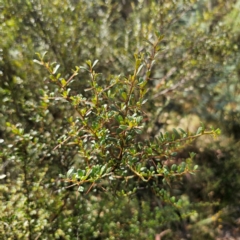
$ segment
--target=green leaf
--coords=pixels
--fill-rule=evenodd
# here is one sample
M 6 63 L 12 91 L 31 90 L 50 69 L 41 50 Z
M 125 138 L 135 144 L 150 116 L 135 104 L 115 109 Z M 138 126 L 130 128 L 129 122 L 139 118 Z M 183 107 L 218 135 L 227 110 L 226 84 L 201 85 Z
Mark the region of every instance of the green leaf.
M 97 64 L 99 60 L 95 60 L 92 66 L 92 68 L 94 68 L 96 64 Z
M 196 133 L 198 136 L 198 134 L 202 134 L 203 132 L 203 127 L 199 127 Z
M 139 123 L 142 121 L 143 117 L 142 116 L 138 116 L 137 118 L 136 116 L 136 122 Z
M 75 169 L 73 168 L 72 168 L 68 170 L 67 174 L 67 178 L 70 178 L 73 174 Z
M 115 118 L 119 123 L 123 122 L 123 117 L 121 115 L 117 115 Z
M 127 101 L 127 96 L 126 92 L 122 92 L 121 95 L 125 101 L 126 99 Z
M 142 133 L 142 129 L 136 128 L 133 130 L 137 133 L 135 134 L 141 134 Z
M 177 156 L 178 153 L 176 152 L 172 152 L 171 155 L 172 156 L 174 157 Z
M 203 129 L 204 130 L 205 130 L 205 126 L 203 122 L 201 122 L 201 126 Z
M 127 130 L 129 127 L 130 126 L 124 125 L 120 125 L 119 128 L 123 130 Z
M 43 62 L 42 62 L 38 60 L 34 59 L 33 62 L 39 64 L 39 65 L 43 65 Z
M 64 86 L 66 85 L 66 81 L 63 77 L 60 81 L 63 87 Z
M 146 99 L 142 101 L 141 105 L 143 105 L 149 100 L 147 99 Z
M 79 192 L 83 192 L 84 191 L 84 187 L 83 186 L 79 186 L 78 190 Z
M 173 171 L 176 171 L 177 169 L 177 165 L 175 164 L 174 163 L 171 167 L 172 172 Z
M 144 65 L 145 64 L 141 64 L 138 68 L 136 75 L 138 75 L 142 69 Z
M 216 135 L 220 135 L 221 134 L 221 130 L 218 128 L 214 131 Z
M 187 133 L 182 129 L 180 128 L 178 129 L 182 132 L 183 136 L 183 137 L 187 137 Z
M 89 71 L 89 69 L 83 66 L 78 67 L 81 69 L 83 69 L 87 71 Z
M 60 64 L 57 64 L 53 70 L 53 74 L 55 74 L 59 68 L 60 66 Z
M 179 138 L 180 136 L 178 132 L 175 128 L 173 128 L 173 132 L 175 135 L 175 136 Z
M 93 66 L 92 65 L 92 64 L 91 60 L 87 60 L 86 62 L 89 67 Z
M 138 86 L 140 86 L 140 88 L 144 88 L 147 83 L 147 81 L 143 81 L 139 83 Z
M 0 179 L 4 179 L 7 175 L 5 174 L 1 174 L 0 177 Z
M 193 159 L 196 155 L 196 153 L 192 152 L 189 153 L 191 159 Z
M 197 170 L 199 166 L 197 165 L 195 165 L 194 168 L 194 170 Z
M 61 73 L 58 73 L 56 77 L 56 79 L 59 79 L 61 75 Z
M 104 165 L 101 167 L 100 174 L 101 176 L 104 172 L 106 168 L 106 165 Z
M 44 51 L 41 57 L 42 61 L 47 53 L 47 51 Z
M 170 135 L 168 131 L 166 131 L 164 135 L 164 137 L 167 141 L 171 140 Z
M 85 173 L 85 170 L 78 169 L 77 174 L 79 178 L 83 177 Z

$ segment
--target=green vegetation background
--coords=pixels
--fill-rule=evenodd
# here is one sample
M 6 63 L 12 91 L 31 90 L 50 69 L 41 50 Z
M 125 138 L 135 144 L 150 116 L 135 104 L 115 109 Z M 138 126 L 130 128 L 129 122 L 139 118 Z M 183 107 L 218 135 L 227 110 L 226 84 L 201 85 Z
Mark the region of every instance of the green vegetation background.
M 240 124 L 239 120 L 240 102 L 240 27 L 240 0 L 140 0 L 136 1 L 92 0 L 66 0 L 62 1 L 32 0 L 0 0 L 0 168 L 0 239 L 7 239 L 222 239 L 229 235 L 236 239 L 240 234 L 239 210 L 240 170 L 239 155 Z M 189 152 L 195 152 L 194 164 L 200 165 L 194 175 L 187 173 L 169 186 L 164 187 L 171 196 L 181 201 L 181 206 L 164 202 L 153 190 L 150 182 L 142 184 L 137 178 L 126 187 L 138 185 L 138 193 L 121 192 L 124 184 L 118 183 L 108 187 L 111 182 L 100 182 L 97 188 L 89 186 L 89 193 L 77 191 L 79 187 L 71 187 L 61 179 L 72 167 L 81 168 L 82 161 L 78 156 L 79 149 L 74 145 L 63 144 L 56 149 L 57 145 L 62 141 L 61 137 L 69 135 L 69 120 L 75 113 L 69 105 L 61 101 L 44 102 L 44 93 L 54 94 L 58 91 L 56 86 L 48 83 L 49 73 L 42 67 L 33 62 L 37 52 L 41 54 L 47 50 L 47 61 L 60 63 L 60 72 L 67 80 L 76 66 L 84 65 L 87 60 L 100 60 L 94 69 L 102 75 L 98 83 L 104 85 L 107 80 L 119 75 L 127 77 L 133 73 L 135 64 L 134 54 L 140 55 L 149 48 L 149 42 L 155 38 L 155 31 L 165 36 L 160 44 L 162 49 L 156 57 L 147 86 L 148 90 L 148 101 L 144 106 L 144 131 L 139 140 L 151 140 L 162 132 L 180 128 L 188 132 L 196 132 L 201 122 L 208 128 L 212 127 L 222 129 L 222 134 L 217 140 L 205 135 L 186 147 L 179 149 L 174 161 L 178 164 L 189 157 Z M 89 77 L 87 71 L 80 71 L 71 87 L 74 93 L 89 96 L 84 90 L 89 87 Z

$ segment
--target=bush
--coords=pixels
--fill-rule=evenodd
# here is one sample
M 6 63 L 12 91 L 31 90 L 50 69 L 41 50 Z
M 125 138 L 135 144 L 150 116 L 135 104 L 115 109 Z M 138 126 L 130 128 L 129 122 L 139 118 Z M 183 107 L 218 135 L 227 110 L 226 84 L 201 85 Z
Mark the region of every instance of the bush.
M 238 204 L 236 193 L 239 181 L 233 170 L 238 168 L 238 97 L 238 28 L 231 28 L 237 3 L 218 1 L 125 1 L 101 1 L 37 2 L 29 1 L 25 3 L 13 1 L 3 1 L 1 33 L 2 44 L 0 95 L 0 134 L 2 174 L 1 200 L 4 204 L 1 208 L 1 238 L 58 239 L 137 239 L 153 238 L 158 233 L 167 229 L 172 229 L 168 236 L 176 239 L 192 235 L 211 239 L 229 229 L 229 222 L 235 222 L 234 217 L 229 220 L 229 214 Z M 208 134 L 219 135 L 219 125 L 224 131 L 218 143 L 208 139 L 192 142 L 199 136 Z M 50 63 L 40 54 L 35 61 L 47 68 L 49 76 L 32 62 L 36 52 L 42 52 L 48 50 L 47 58 L 57 63 Z M 210 220 L 212 216 L 223 219 L 223 224 Z M 215 126 L 209 132 L 204 126 Z M 209 232 L 207 237 L 203 229 Z

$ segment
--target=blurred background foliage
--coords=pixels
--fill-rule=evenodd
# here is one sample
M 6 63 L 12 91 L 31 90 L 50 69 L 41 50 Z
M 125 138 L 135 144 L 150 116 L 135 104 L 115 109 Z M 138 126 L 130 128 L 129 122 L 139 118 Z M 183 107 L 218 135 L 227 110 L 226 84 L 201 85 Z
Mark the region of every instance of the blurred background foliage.
M 240 102 L 240 53 L 240 29 L 239 0 L 138 0 L 132 1 L 118 0 L 66 0 L 62 1 L 32 0 L 0 0 L 0 162 L 1 166 L 0 193 L 0 239 L 223 239 L 227 236 L 239 237 L 239 196 L 240 180 L 239 176 Z M 65 173 L 74 163 L 77 153 L 74 146 L 65 146 L 52 152 L 58 142 L 58 138 L 68 131 L 67 117 L 74 113 L 64 102 L 57 105 L 51 103 L 48 109 L 41 98 L 41 90 L 55 92 L 54 86 L 45 85 L 46 72 L 34 63 L 35 53 L 48 51 L 48 58 L 59 63 L 66 78 L 70 76 L 71 70 L 80 65 L 88 59 L 101 59 L 95 69 L 107 77 L 113 74 L 127 76 L 134 68 L 134 54 L 147 51 L 145 39 L 152 40 L 155 31 L 164 34 L 163 49 L 158 56 L 149 81 L 149 100 L 146 106 L 147 122 L 146 139 L 155 137 L 159 132 L 178 127 L 192 131 L 202 122 L 207 126 L 221 127 L 223 133 L 216 142 L 209 138 L 201 138 L 188 148 L 181 151 L 176 158 L 180 160 L 187 157 L 191 151 L 197 153 L 195 160 L 201 170 L 194 176 L 186 175 L 182 181 L 171 188 L 171 192 L 182 199 L 183 207 L 177 211 L 171 207 L 157 204 L 158 199 L 146 190 L 140 208 L 137 196 L 125 197 L 117 197 L 110 192 L 93 192 L 83 196 L 73 188 L 67 188 L 58 176 Z M 88 76 L 82 71 L 72 87 L 75 92 L 83 92 Z

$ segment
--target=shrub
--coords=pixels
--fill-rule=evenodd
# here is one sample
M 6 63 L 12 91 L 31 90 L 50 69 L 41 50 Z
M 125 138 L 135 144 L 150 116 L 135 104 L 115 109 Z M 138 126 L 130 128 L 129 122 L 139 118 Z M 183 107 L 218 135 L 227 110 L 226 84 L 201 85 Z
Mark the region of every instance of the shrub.
M 1 231 L 6 234 L 0 238 L 30 238 L 71 239 L 75 238 L 130 239 L 153 238 L 155 234 L 166 229 L 173 229 L 172 238 L 176 239 L 185 234 L 202 237 L 206 229 L 213 240 L 220 222 L 208 220 L 213 216 L 222 217 L 228 227 L 229 209 L 236 209 L 238 202 L 236 195 L 239 180 L 232 169 L 238 169 L 238 107 L 238 27 L 231 27 L 237 22 L 235 1 L 124 1 L 59 1 L 25 2 L 4 0 L 2 4 L 1 44 L 0 119 L 0 152 L 2 168 L 1 207 Z M 223 134 L 217 143 L 207 139 L 193 142 L 198 136 L 219 133 L 219 129 L 206 131 L 204 125 L 223 128 Z M 48 50 L 48 59 L 58 62 L 50 65 L 40 54 L 39 63 L 47 68 L 49 76 L 33 63 L 34 53 Z M 70 69 L 90 58 L 94 62 L 88 61 L 70 73 Z M 164 34 L 164 38 L 158 34 L 152 34 L 157 30 Z M 194 169 L 195 164 L 200 166 L 201 172 Z M 191 143 L 191 148 L 184 148 Z M 189 173 L 196 173 L 193 178 Z

